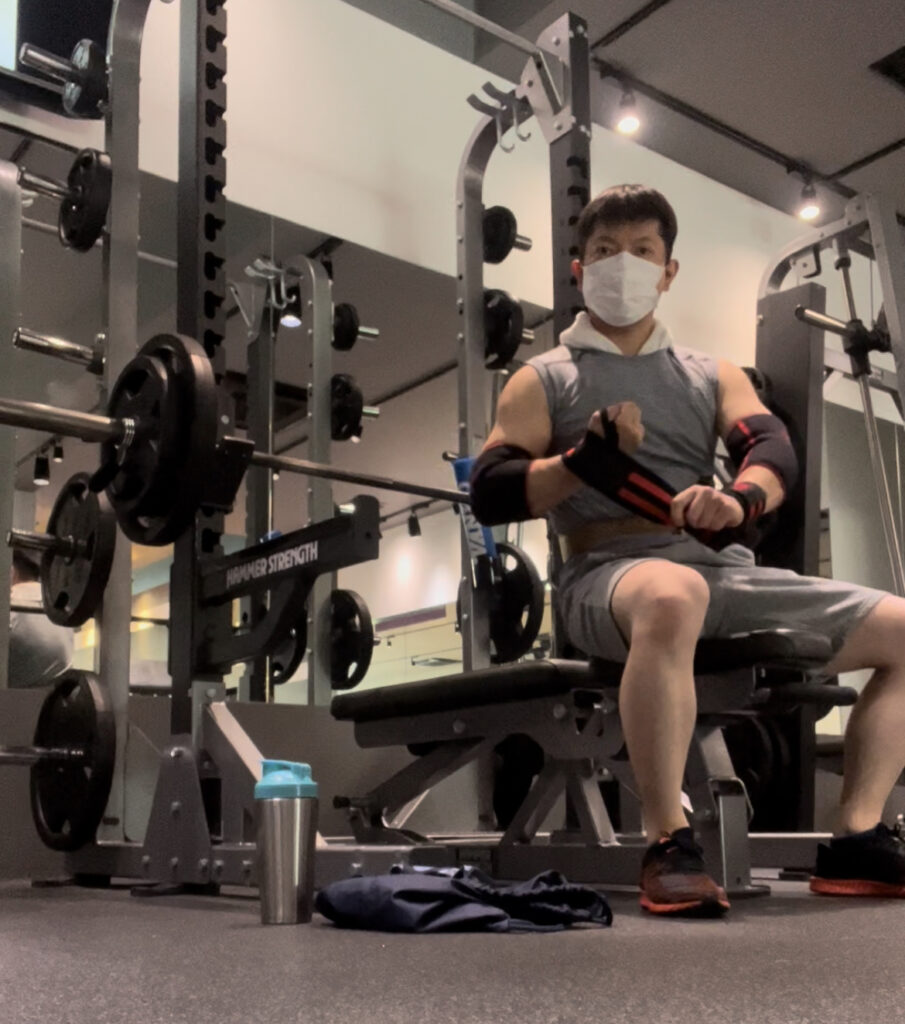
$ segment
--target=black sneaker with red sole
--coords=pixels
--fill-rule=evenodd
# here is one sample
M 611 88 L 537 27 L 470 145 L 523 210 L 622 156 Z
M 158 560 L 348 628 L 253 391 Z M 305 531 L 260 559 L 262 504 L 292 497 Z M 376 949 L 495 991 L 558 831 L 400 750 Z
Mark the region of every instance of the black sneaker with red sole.
M 640 883 L 642 908 L 652 913 L 662 915 L 715 917 L 723 914 L 731 907 L 726 893 L 707 873 L 701 848 L 696 844 L 692 828 L 679 829 L 648 848 L 643 857 Z
M 830 844 L 819 844 L 816 867 L 810 881 L 810 891 L 823 895 L 905 898 L 905 826 L 900 822 L 894 830 L 881 823 L 869 831 L 831 839 Z

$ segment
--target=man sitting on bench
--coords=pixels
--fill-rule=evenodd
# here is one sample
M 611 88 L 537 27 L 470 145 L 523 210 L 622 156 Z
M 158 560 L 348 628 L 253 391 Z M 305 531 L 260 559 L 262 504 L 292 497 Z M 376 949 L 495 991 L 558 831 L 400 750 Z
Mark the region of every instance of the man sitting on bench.
M 905 601 L 880 591 L 754 564 L 754 555 L 741 541 L 758 517 L 780 505 L 798 470 L 783 424 L 762 405 L 744 371 L 726 361 L 674 345 L 668 331 L 653 315 L 659 298 L 674 282 L 680 265 L 671 256 L 677 232 L 675 212 L 660 192 L 636 184 L 607 189 L 588 204 L 577 225 L 580 256 L 571 266 L 588 308 L 561 334 L 559 346 L 531 360 L 511 377 L 500 399 L 496 422 L 471 476 L 474 513 L 485 526 L 549 515 L 567 557 L 559 583 L 560 606 L 569 639 L 586 654 L 625 662 L 619 697 L 622 726 L 643 806 L 649 845 L 642 862 L 641 905 L 652 913 L 723 912 L 729 905 L 724 891 L 709 877 L 682 807 L 680 787 L 696 717 L 693 659 L 697 639 L 775 627 L 796 628 L 828 635 L 836 653 L 826 670 L 829 675 L 868 667 L 875 670 L 851 715 L 845 742 L 845 780 L 833 840 L 820 848 L 810 888 L 819 894 L 905 896 L 905 840 L 880 822 L 884 804 L 905 762 Z M 722 437 L 739 473 L 724 492 L 697 481 L 712 479 L 716 437 Z

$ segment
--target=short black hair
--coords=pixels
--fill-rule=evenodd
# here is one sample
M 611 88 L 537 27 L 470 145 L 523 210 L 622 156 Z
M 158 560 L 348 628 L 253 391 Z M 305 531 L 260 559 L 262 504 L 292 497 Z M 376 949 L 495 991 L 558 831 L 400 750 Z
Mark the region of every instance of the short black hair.
M 596 228 L 604 224 L 612 225 L 652 220 L 656 220 L 659 225 L 659 232 L 665 244 L 667 261 L 672 258 L 672 252 L 678 230 L 676 214 L 668 201 L 658 190 L 638 184 L 624 184 L 611 187 L 600 193 L 586 205 L 579 217 L 576 227 L 580 257 L 583 259 L 588 241 Z
M 39 564 L 36 558 L 20 549 L 15 548 L 12 554 L 12 563 L 20 580 L 24 582 L 37 580 L 40 575 Z

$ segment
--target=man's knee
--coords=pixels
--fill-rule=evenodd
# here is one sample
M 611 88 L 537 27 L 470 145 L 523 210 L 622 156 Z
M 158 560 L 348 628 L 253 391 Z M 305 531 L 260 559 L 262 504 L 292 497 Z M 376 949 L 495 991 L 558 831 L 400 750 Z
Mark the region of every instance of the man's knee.
M 695 640 L 703 624 L 710 598 L 709 588 L 703 577 L 696 571 L 688 567 L 664 561 L 647 563 L 628 572 L 618 584 L 613 601 L 613 610 L 621 629 L 628 638 L 643 633 L 646 638 L 660 638 L 673 641 Z

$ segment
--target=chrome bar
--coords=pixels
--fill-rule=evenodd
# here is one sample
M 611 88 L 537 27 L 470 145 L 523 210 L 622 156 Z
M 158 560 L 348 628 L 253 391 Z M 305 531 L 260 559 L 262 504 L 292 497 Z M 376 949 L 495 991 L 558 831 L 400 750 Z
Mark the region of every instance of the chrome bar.
M 90 372 L 95 373 L 102 372 L 104 362 L 103 353 L 99 350 L 80 345 L 64 339 L 44 334 L 20 327 L 13 333 L 13 345 L 21 349 L 55 357 L 70 362 L 82 365 Z
M 21 46 L 19 53 L 19 62 L 23 65 L 46 75 L 58 81 L 65 83 L 76 80 L 80 77 L 80 73 L 69 60 L 56 55 L 26 43 Z
M 536 44 L 510 31 L 490 20 L 449 0 L 420 0 L 445 12 L 497 38 L 503 42 L 529 55 L 535 54 L 538 48 Z
M 18 183 L 23 190 L 32 191 L 51 198 L 63 200 L 70 196 L 71 190 L 67 184 L 54 179 L 30 172 L 21 167 L 18 174 Z
M 795 308 L 795 316 L 801 321 L 812 326 L 826 330 L 841 336 L 846 336 L 848 333 L 848 324 L 822 313 L 815 312 L 800 306 Z
M 43 761 L 69 761 L 84 762 L 86 758 L 85 752 L 79 749 L 26 747 L 0 747 L 0 766 L 7 765 L 33 765 Z
M 437 488 L 399 481 L 394 479 L 347 471 L 331 465 L 290 457 L 259 452 L 255 452 L 251 455 L 250 464 L 269 467 L 271 470 L 293 472 L 312 477 L 351 483 L 374 488 L 434 498 L 458 504 L 471 504 L 468 495 L 452 489 Z
M 140 261 L 162 266 L 171 269 L 177 269 L 178 264 L 176 260 L 139 250 L 138 257 Z M 40 232 L 57 236 L 59 232 L 58 227 L 32 218 L 23 217 L 21 220 L 22 226 Z M 99 238 L 95 245 L 98 249 L 103 247 L 103 240 Z
M 22 427 L 75 437 L 88 442 L 120 441 L 124 434 L 123 424 L 115 419 L 94 414 L 62 409 L 52 406 L 15 399 L 0 398 L 0 424 Z
M 44 551 L 48 550 L 61 551 L 74 549 L 74 543 L 67 541 L 63 538 L 44 533 L 40 533 L 16 529 L 10 529 L 7 535 L 7 543 L 10 547 L 23 549 Z
M 364 406 L 362 410 L 362 416 L 365 418 L 370 418 L 375 419 L 380 417 L 380 410 L 378 407 L 370 406 Z
M 378 340 L 380 337 L 380 329 L 378 328 L 364 326 L 360 326 L 358 330 L 358 338 L 361 339 Z
M 516 249 L 523 251 L 531 251 L 534 242 L 529 237 L 518 234 L 516 234 L 513 246 Z

